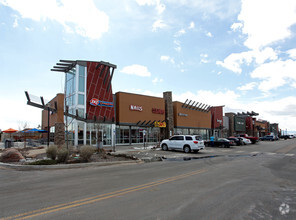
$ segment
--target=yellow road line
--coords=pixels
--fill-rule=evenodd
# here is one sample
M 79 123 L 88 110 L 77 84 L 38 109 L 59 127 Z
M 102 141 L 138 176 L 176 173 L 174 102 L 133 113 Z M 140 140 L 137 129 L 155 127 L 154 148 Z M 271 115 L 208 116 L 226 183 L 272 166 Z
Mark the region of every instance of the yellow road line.
M 295 148 L 296 148 L 296 145 L 291 145 L 280 149 L 275 152 L 279 153 L 287 153 Z
M 201 169 L 203 170 L 199 170 L 184 174 L 152 182 L 120 190 L 91 197 L 71 202 L 53 206 L 24 213 L 4 218 L 1 218 L 1 220 L 18 219 L 25 219 L 34 217 L 46 214 L 63 210 L 92 203 L 111 198 L 127 194 L 133 192 L 145 189 L 166 183 L 174 181 L 195 175 L 205 172 L 207 170 Z

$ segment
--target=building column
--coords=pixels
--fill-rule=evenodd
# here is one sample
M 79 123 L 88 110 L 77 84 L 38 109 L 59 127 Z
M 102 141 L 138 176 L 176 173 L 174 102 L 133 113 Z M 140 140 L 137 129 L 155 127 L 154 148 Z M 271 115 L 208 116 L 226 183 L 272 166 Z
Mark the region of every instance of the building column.
M 65 141 L 65 127 L 64 123 L 55 123 L 55 127 L 54 142 L 55 145 L 60 146 L 64 145 Z
M 116 144 L 116 126 L 117 125 L 113 124 L 111 126 L 111 133 L 112 131 L 111 136 L 111 145 L 113 148 Z
M 84 127 L 83 136 L 83 142 L 85 146 L 87 143 L 87 123 L 84 123 Z
M 165 138 L 169 138 L 170 136 L 174 135 L 174 116 L 173 107 L 172 96 L 172 92 L 170 91 L 166 92 L 164 92 L 163 95 L 165 102 L 165 117 L 166 125 L 165 134 Z
M 77 148 L 78 144 L 78 124 L 76 120 L 74 120 L 73 124 L 74 122 L 74 146 L 76 146 Z

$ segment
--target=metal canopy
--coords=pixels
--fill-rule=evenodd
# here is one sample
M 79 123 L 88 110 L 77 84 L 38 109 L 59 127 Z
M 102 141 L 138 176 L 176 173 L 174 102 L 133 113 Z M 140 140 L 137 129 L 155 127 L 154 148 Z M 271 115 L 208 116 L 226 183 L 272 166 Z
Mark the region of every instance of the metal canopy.
M 204 112 L 209 112 L 212 106 L 205 104 L 194 101 L 191 105 L 192 100 L 190 100 L 186 99 L 186 100 L 182 105 L 181 107 L 186 109 L 199 111 Z M 188 101 L 190 102 L 187 102 Z
M 75 60 L 60 60 L 51 70 L 51 71 L 64 72 L 66 72 L 65 73 L 69 71 L 77 65 L 75 64 L 83 65 L 81 66 L 86 66 L 86 63 L 89 62 L 93 62 L 100 63 L 97 66 L 97 68 L 102 65 L 105 67 L 113 68 L 112 73 L 117 67 L 117 66 L 108 62 L 102 61 L 93 61 Z
M 65 73 L 71 70 L 76 65 L 77 61 L 65 60 L 60 60 L 60 62 L 55 64 L 57 65 L 52 67 L 54 68 L 51 69 L 51 71 L 65 72 Z

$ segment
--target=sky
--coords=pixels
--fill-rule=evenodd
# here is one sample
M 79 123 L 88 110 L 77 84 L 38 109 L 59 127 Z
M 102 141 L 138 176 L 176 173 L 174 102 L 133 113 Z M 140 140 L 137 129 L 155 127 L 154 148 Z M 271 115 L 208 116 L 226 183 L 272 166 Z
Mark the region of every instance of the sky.
M 113 92 L 120 91 L 162 97 L 164 91 L 173 91 L 173 101 L 183 102 L 187 99 L 215 106 L 225 105 L 224 112 L 241 112 L 254 111 L 258 113 L 257 119 L 267 120 L 271 123 L 279 123 L 279 127 L 285 131 L 296 131 L 296 0 L 139 0 L 24 0 L 0 0 L 0 74 L 1 78 L 0 95 L 1 106 L 0 111 L 0 129 L 4 130 L 10 128 L 20 129 L 26 125 L 32 128 L 41 124 L 41 110 L 27 105 L 24 91 L 50 101 L 56 94 L 64 92 L 64 73 L 49 71 L 60 59 L 77 60 L 105 61 L 117 65 L 112 82 Z

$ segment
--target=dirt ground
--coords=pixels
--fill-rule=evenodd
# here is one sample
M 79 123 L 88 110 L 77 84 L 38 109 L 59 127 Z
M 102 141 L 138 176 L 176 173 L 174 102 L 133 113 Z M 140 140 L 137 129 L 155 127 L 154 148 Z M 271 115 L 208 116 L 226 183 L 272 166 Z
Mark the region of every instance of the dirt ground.
M 32 161 L 38 160 L 42 160 L 47 158 L 46 152 L 45 148 L 25 148 L 21 149 L 18 149 L 21 153 L 26 159 L 26 161 L 14 162 L 12 163 L 15 164 L 19 164 L 21 165 L 26 164 L 31 161 L 27 159 L 29 158 L 33 160 Z M 91 157 L 89 162 L 107 162 L 122 161 L 126 161 L 133 160 L 136 158 L 132 158 L 128 156 L 122 155 L 117 156 L 113 155 L 112 155 L 108 152 L 105 152 L 101 153 L 94 153 Z M 68 162 L 66 163 L 79 163 L 83 162 L 79 160 L 79 156 L 77 157 L 70 156 Z

